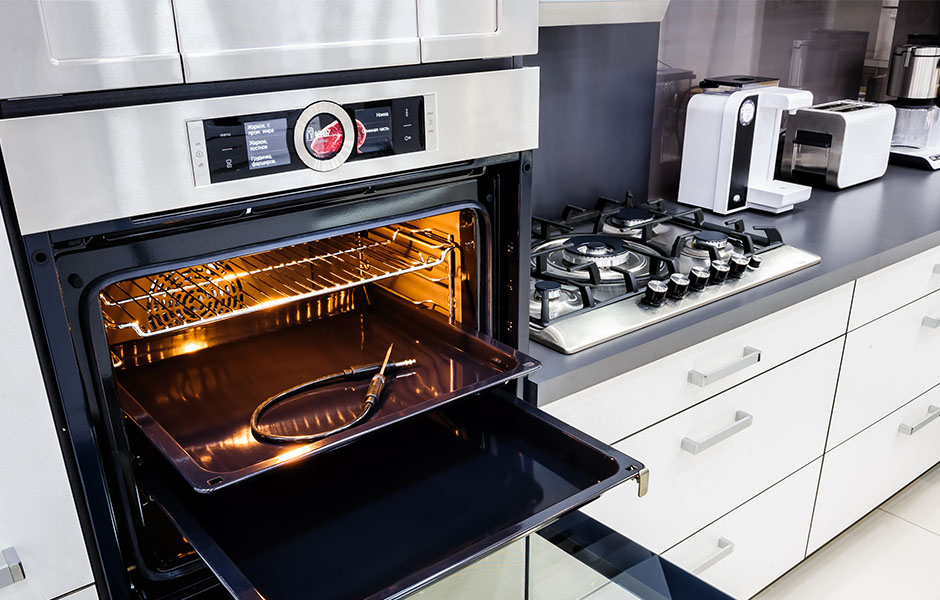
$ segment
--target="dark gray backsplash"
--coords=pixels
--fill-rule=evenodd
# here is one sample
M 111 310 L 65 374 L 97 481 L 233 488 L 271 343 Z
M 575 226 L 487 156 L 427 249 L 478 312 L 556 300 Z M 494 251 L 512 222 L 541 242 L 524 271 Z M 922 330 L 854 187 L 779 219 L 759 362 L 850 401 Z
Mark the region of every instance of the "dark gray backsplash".
M 525 65 L 538 65 L 541 69 L 540 120 L 539 148 L 534 155 L 532 202 L 534 214 L 544 217 L 557 217 L 566 203 L 590 208 L 601 194 L 620 198 L 629 188 L 640 201 L 647 197 L 659 32 L 659 23 L 549 27 L 540 29 L 539 54 L 524 59 Z

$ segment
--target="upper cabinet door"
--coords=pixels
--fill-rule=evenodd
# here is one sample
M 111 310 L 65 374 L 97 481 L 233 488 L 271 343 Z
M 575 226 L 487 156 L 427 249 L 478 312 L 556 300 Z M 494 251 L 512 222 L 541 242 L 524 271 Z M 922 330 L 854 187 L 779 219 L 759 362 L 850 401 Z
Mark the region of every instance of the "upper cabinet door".
M 536 53 L 538 49 L 538 0 L 417 0 L 418 12 L 418 28 L 421 39 L 421 56 L 423 62 L 435 62 L 468 59 L 501 57 Z
M 0 5 L 0 93 L 0 98 L 13 98 L 98 90 L 183 83 L 170 0 L 1 0 Z
M 186 82 L 199 82 L 416 64 L 420 62 L 415 0 L 197 0 L 176 0 L 174 4 Z

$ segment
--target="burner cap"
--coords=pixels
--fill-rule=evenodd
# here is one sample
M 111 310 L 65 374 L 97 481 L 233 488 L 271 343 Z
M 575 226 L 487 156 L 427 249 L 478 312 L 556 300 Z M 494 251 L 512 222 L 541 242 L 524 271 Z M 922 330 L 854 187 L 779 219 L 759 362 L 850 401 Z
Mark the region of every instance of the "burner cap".
M 615 237 L 583 235 L 585 236 L 575 236 L 569 239 L 563 252 L 565 262 L 574 265 L 578 265 L 593 262 L 599 267 L 604 267 L 608 268 L 622 264 L 628 261 L 630 253 L 623 241 Z
M 543 280 L 535 283 L 534 287 L 535 289 L 535 295 L 536 299 L 540 299 L 544 296 L 547 295 L 549 299 L 555 299 L 561 297 L 561 284 L 555 281 Z
M 614 226 L 623 228 L 630 227 L 636 227 L 652 221 L 656 216 L 648 210 L 640 208 L 629 207 L 621 210 L 617 213 L 608 218 L 609 223 Z
M 695 233 L 694 238 L 694 245 L 701 248 L 706 247 L 714 247 L 718 249 L 723 249 L 727 244 L 728 240 L 728 236 L 720 232 L 712 231 L 700 231 Z

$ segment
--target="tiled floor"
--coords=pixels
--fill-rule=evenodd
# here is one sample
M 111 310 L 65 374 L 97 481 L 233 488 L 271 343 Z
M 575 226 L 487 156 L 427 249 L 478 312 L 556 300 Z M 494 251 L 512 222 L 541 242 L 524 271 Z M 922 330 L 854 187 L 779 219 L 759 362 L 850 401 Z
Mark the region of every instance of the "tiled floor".
M 797 599 L 804 600 L 859 600 L 880 599 L 915 600 L 940 600 L 940 464 L 890 499 L 879 508 L 824 547 L 755 598 L 761 600 Z

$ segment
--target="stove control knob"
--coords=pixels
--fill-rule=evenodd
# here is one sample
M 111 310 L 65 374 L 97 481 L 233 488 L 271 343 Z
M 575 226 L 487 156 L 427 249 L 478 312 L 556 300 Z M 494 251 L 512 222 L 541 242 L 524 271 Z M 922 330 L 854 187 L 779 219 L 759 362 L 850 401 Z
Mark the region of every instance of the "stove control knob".
M 762 263 L 762 258 L 758 255 L 751 255 L 749 262 L 749 268 L 754 270 L 759 269 Z
M 690 289 L 694 291 L 700 291 L 704 289 L 708 283 L 710 277 L 710 273 L 708 269 L 703 267 L 698 266 L 692 268 L 688 277 L 690 284 Z
M 731 257 L 729 276 L 735 278 L 741 278 L 746 272 L 750 262 L 748 258 L 742 255 L 737 255 L 737 254 Z
M 690 285 L 690 277 L 680 273 L 675 273 L 670 276 L 667 285 L 667 293 L 668 297 L 677 300 L 681 299 L 688 293 Z
M 712 261 L 710 269 L 710 283 L 715 284 L 720 284 L 726 280 L 730 270 L 730 267 L 727 261 L 721 260 L 716 261 Z
M 651 280 L 647 285 L 644 298 L 645 303 L 651 306 L 661 306 L 665 300 L 668 289 L 667 284 L 662 281 L 656 280 Z

